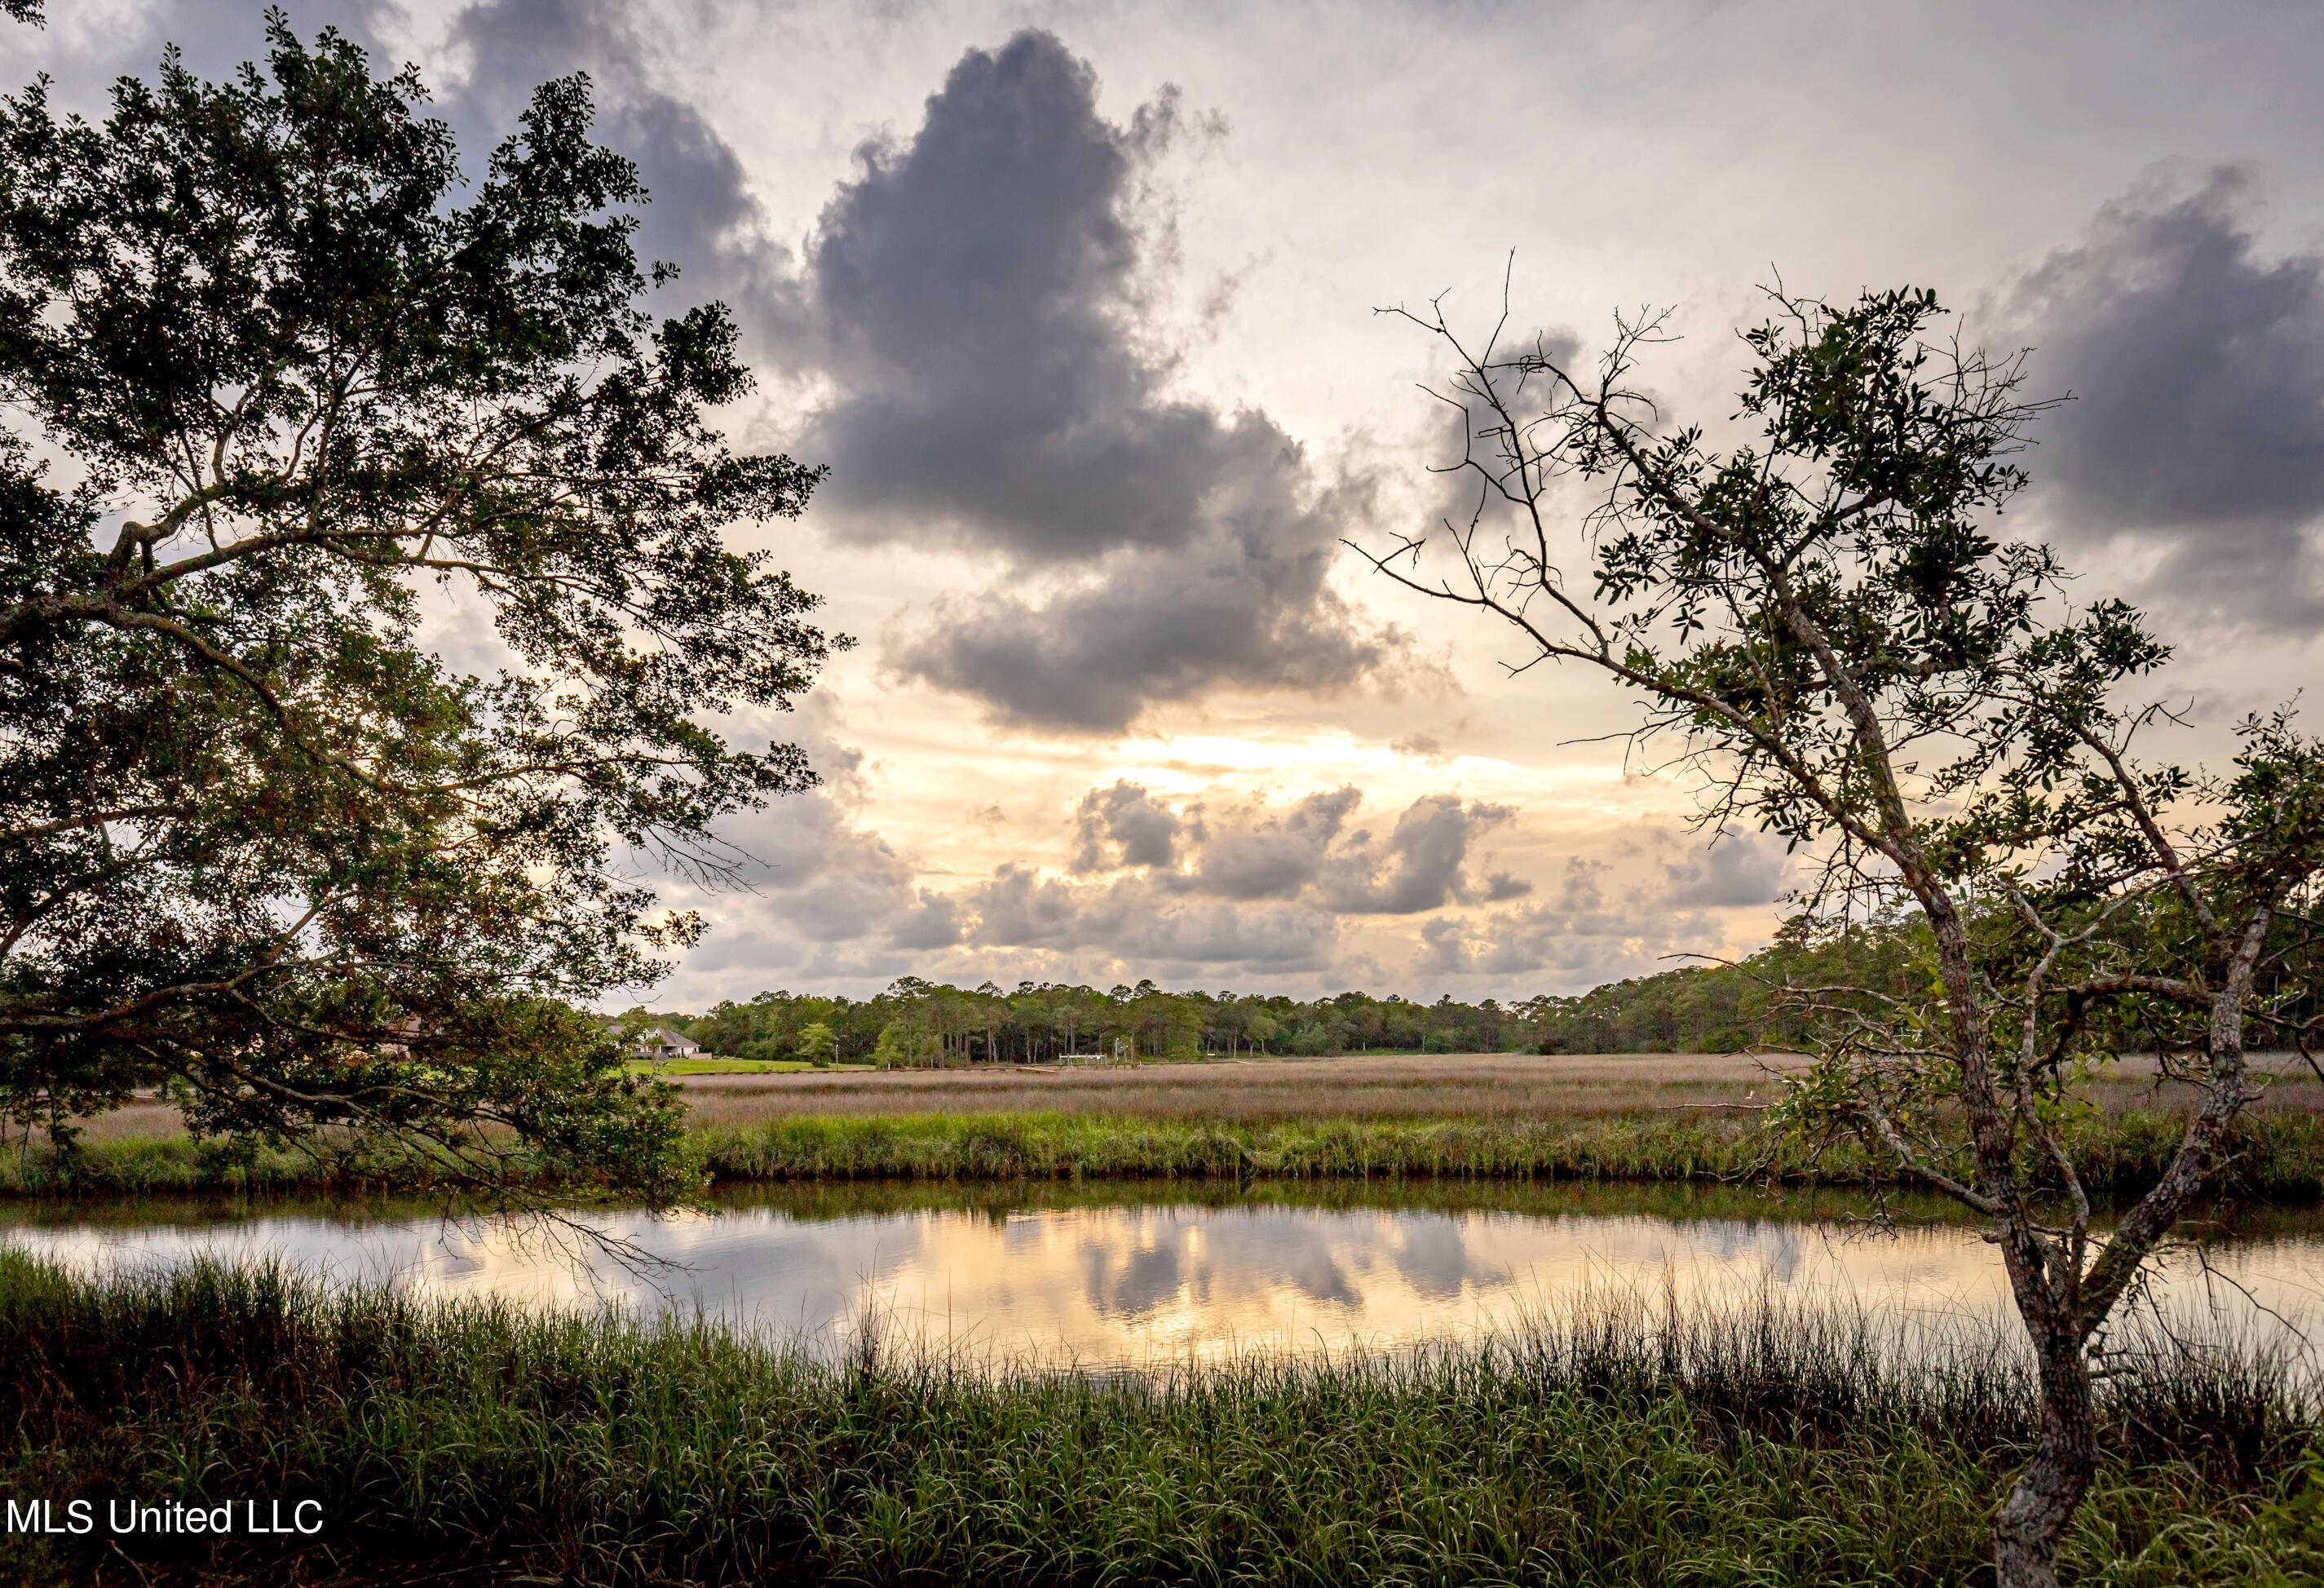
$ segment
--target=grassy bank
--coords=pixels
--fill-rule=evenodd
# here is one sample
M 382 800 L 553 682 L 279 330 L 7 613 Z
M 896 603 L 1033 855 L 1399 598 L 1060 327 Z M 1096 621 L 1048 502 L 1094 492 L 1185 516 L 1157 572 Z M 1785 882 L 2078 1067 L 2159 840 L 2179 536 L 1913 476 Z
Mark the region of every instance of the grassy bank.
M 326 1531 L 313 1539 L 167 1537 L 5 1541 L 17 1578 L 32 1583 L 393 1582 L 436 1572 L 460 1581 L 1336 1583 L 1950 1583 L 1980 1580 L 1987 1515 L 2032 1435 L 2025 1385 L 2004 1360 L 1968 1341 L 1945 1367 L 1903 1372 L 1862 1318 L 1771 1312 L 1728 1322 L 1618 1310 L 1577 1314 L 1512 1340 L 1414 1359 L 1234 1366 L 1113 1382 L 882 1356 L 875 1344 L 835 1367 L 698 1324 L 650 1327 L 613 1316 L 530 1318 L 493 1306 L 417 1304 L 374 1292 L 327 1297 L 275 1274 L 202 1270 L 99 1288 L 0 1253 L 0 1416 L 9 1420 L 0 1486 L 12 1498 L 218 1501 L 255 1496 L 319 1501 Z M 2075 1579 L 2127 1584 L 2301 1580 L 2324 1562 L 2297 1527 L 2309 1411 L 2278 1368 L 2231 1353 L 2176 1357 L 2107 1398 L 2107 1465 L 2067 1550 Z
M 1884 1183 L 1881 1164 L 1851 1145 L 1817 1152 L 1766 1139 L 1752 1114 L 1710 1110 L 1636 1115 L 1448 1120 L 1171 1121 L 1080 1113 L 807 1117 L 695 1132 L 706 1175 L 722 1184 L 895 1179 L 948 1182 L 1110 1179 L 1305 1180 L 1386 1177 L 1525 1181 L 1616 1180 L 1676 1183 L 1766 1179 L 1794 1186 L 1868 1186 Z M 95 1142 L 71 1165 L 31 1151 L 0 1162 L 0 1195 L 97 1196 L 197 1193 L 225 1188 L 262 1192 L 389 1190 L 428 1184 L 426 1163 L 384 1159 L 325 1182 L 304 1159 L 277 1153 L 235 1160 L 182 1139 Z M 2263 1201 L 2308 1204 L 2324 1196 L 2324 1116 L 2303 1111 L 2255 1115 L 2242 1124 L 2236 1159 L 2221 1183 L 2226 1192 Z M 2174 1151 L 2185 1122 L 2175 1111 L 2129 1111 L 2094 1115 L 2071 1129 L 2068 1144 L 2088 1187 L 2099 1196 L 2132 1196 L 2153 1183 Z
M 1446 1177 L 1517 1180 L 1702 1181 L 1770 1178 L 1781 1184 L 1861 1186 L 1882 1182 L 1881 1164 L 1852 1145 L 1819 1152 L 1767 1139 L 1749 1113 L 1447 1121 L 1321 1121 L 1245 1124 L 1119 1119 L 1093 1114 L 916 1115 L 890 1118 L 802 1118 L 704 1137 L 705 1163 L 715 1180 L 736 1182 L 890 1178 L 971 1181 L 1001 1179 Z M 2185 1128 L 2184 1115 L 2132 1111 L 2091 1118 L 2070 1133 L 2070 1149 L 2088 1187 L 2107 1196 L 2136 1195 L 2160 1177 Z M 2303 1113 L 2248 1120 L 2225 1188 L 2260 1199 L 2308 1202 L 2324 1194 L 2324 1119 Z

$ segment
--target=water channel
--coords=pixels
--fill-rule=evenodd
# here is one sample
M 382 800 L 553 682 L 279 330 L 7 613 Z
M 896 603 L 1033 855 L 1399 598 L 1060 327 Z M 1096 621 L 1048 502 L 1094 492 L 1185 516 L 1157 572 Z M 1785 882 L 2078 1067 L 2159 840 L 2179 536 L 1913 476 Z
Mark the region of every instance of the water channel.
M 643 1314 L 710 1314 L 820 1352 L 842 1352 L 868 1316 L 892 1339 L 987 1358 L 1120 1370 L 1194 1363 L 1249 1353 L 1333 1353 L 1471 1339 L 1555 1315 L 1588 1297 L 1724 1309 L 1777 1304 L 1854 1308 L 1952 1337 L 2004 1325 L 2008 1303 L 1996 1251 L 1939 1204 L 1897 1203 L 1895 1229 L 1868 1228 L 1862 1198 L 1665 1187 L 1262 1186 L 1243 1191 L 1147 1185 L 936 1190 L 877 1186 L 752 1190 L 672 1217 L 619 1212 L 586 1214 L 589 1224 L 652 1259 L 642 1264 L 541 1227 L 455 1219 L 413 1205 L 159 1202 L 0 1207 L 0 1239 L 85 1273 L 147 1271 L 203 1258 L 282 1260 L 336 1283 L 386 1284 L 430 1297 L 499 1297 L 526 1306 L 621 1306 Z M 2323 1344 L 2324 1211 L 2271 1209 L 2211 1226 L 2167 1261 L 2146 1305 L 2193 1334 Z

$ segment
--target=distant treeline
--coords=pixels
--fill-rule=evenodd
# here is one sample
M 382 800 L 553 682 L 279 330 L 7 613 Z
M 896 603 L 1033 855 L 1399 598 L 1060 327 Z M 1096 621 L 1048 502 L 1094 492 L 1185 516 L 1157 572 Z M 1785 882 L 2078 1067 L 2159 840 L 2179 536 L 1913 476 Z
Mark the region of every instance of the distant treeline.
M 867 1001 L 770 990 L 745 1002 L 724 1002 L 704 1015 L 661 1015 L 715 1054 L 742 1058 L 820 1058 L 896 1066 L 1051 1061 L 1077 1056 L 1184 1057 L 1214 1055 L 1332 1056 L 1367 1053 L 1732 1051 L 1753 1046 L 1794 1047 L 1807 1039 L 1806 1017 L 1777 994 L 1785 983 L 1843 980 L 1884 991 L 1903 992 L 1921 955 L 1918 928 L 1893 924 L 1854 927 L 1810 940 L 1796 928 L 1740 965 L 1693 965 L 1569 996 L 1542 994 L 1514 1002 L 1416 1002 L 1352 991 L 1306 1002 L 1283 995 L 1159 990 L 1150 980 L 1109 989 L 1024 982 L 1008 992 L 989 982 L 971 990 L 907 977 Z
M 1928 992 L 1934 968 L 1925 928 L 1915 917 L 1834 927 L 1795 919 L 1767 946 L 1738 964 L 1693 964 L 1570 995 L 1542 994 L 1513 1002 L 1418 1002 L 1352 991 L 1306 1002 L 1283 995 L 1161 990 L 1149 981 L 1107 989 L 1025 982 L 1008 992 L 989 982 L 971 990 L 907 976 L 871 1000 L 771 991 L 696 1015 L 657 1016 L 723 1057 L 924 1066 L 1055 1060 L 1084 1056 L 1174 1058 L 1216 1055 L 1332 1056 L 1379 1052 L 1713 1052 L 1803 1047 L 1812 1038 L 1810 1015 L 1799 988 L 1854 988 L 1868 1009 L 1883 998 L 1911 1000 Z M 2185 1012 L 2125 999 L 2093 1013 L 2089 1031 L 2098 1043 L 2129 1050 L 2200 1040 Z M 2317 946 L 2290 944 L 2267 975 L 2294 993 L 2282 1011 L 2317 1014 Z M 1996 966 L 2007 969 L 2012 918 L 1975 911 L 1977 929 L 1997 944 Z M 2252 1032 L 2254 1041 L 2282 1040 L 2274 1029 Z

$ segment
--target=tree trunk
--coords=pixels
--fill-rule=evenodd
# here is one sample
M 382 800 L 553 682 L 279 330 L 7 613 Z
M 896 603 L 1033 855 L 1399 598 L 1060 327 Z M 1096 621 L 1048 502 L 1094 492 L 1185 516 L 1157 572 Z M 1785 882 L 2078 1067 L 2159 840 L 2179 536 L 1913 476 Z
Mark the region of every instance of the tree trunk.
M 2098 1454 L 2089 1371 L 2079 1340 L 2053 1334 L 2036 1342 L 2043 1396 L 2040 1436 L 2034 1457 L 2020 1475 L 1996 1523 L 1996 1565 L 2000 1588 L 2056 1588 L 2058 1545 L 2093 1480 Z

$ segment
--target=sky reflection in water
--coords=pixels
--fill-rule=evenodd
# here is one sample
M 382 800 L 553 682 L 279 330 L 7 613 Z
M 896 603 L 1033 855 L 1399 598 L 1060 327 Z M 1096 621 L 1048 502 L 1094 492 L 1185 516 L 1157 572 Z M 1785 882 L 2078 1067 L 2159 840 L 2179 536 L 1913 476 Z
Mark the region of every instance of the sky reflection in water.
M 595 1222 L 680 1267 L 635 1272 L 537 1232 L 423 1219 L 353 1221 L 297 1212 L 217 1222 L 16 1223 L 5 1238 L 83 1271 L 144 1269 L 207 1254 L 239 1261 L 274 1256 L 340 1281 L 387 1282 L 429 1297 L 496 1295 L 536 1306 L 619 1304 L 645 1312 L 710 1312 L 839 1351 L 868 1314 L 905 1341 L 992 1356 L 1115 1367 L 1199 1362 L 1250 1351 L 1307 1353 L 1400 1346 L 1513 1328 L 1586 1292 L 1747 1306 L 1760 1297 L 1864 1306 L 1912 1325 L 2005 1318 L 2007 1303 L 1997 1255 L 1968 1228 L 1935 1226 L 1879 1235 L 1829 1220 L 1743 1217 L 1676 1218 L 1637 1214 L 1125 1200 L 1120 1203 L 1005 1209 L 918 1205 L 809 1217 L 778 1199 L 661 1219 L 617 1213 Z M 2182 1257 L 2157 1288 L 2166 1309 L 2223 1327 L 2283 1334 L 2324 1313 L 2324 1241 L 2312 1233 L 2231 1242 L 2213 1248 L 2210 1275 Z

